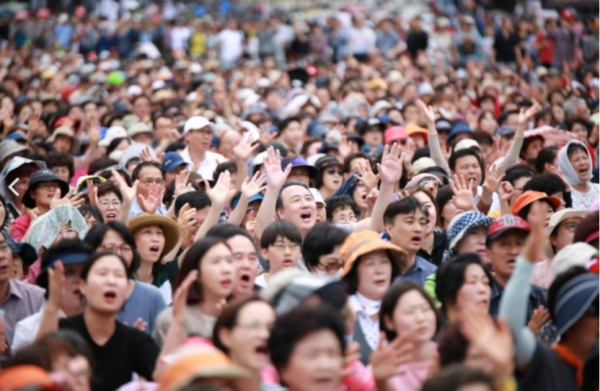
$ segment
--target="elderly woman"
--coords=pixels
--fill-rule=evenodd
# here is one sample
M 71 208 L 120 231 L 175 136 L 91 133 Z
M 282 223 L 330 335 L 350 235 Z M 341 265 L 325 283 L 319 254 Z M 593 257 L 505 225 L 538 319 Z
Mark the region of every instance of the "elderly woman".
M 83 240 L 88 231 L 88 227 L 86 221 L 77 208 L 69 205 L 60 205 L 35 220 L 30 227 L 25 237 L 24 241 L 30 243 L 35 249 L 41 258 L 46 249 L 64 239 L 71 239 L 78 238 Z M 28 281 L 35 284 L 36 279 L 40 272 L 40 259 L 32 264 L 29 270 Z

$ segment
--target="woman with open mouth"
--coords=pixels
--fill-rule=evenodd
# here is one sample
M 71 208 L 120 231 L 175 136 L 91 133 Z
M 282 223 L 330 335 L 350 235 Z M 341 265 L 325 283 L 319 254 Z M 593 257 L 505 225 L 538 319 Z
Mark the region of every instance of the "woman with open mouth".
M 250 370 L 253 374 L 253 378 L 256 389 L 261 389 L 261 371 L 270 365 L 268 342 L 276 317 L 275 312 L 271 304 L 255 295 L 252 295 L 235 301 L 226 307 L 218 318 L 213 331 L 213 339 L 214 345 L 228 355 L 233 363 Z
M 61 307 L 64 278 L 64 267 L 60 261 L 55 262 L 54 269 L 49 269 L 49 296 L 39 331 L 36 340 L 58 329 L 73 330 L 82 336 L 90 347 L 94 357 L 95 364 L 93 370 L 94 376 L 91 386 L 92 391 L 114 390 L 130 381 L 133 371 L 146 379 L 151 380 L 159 352 L 158 348 L 150 336 L 136 329 L 124 325 L 117 321 L 117 315 L 124 305 L 127 297 L 128 287 L 126 261 L 119 255 L 105 251 L 93 254 L 83 266 L 79 288 L 85 303 L 83 314 L 58 320 L 58 312 Z
M 598 201 L 600 194 L 599 185 L 591 182 L 593 165 L 590 153 L 583 142 L 576 140 L 571 140 L 563 147 L 559 153 L 559 169 L 567 180 L 571 187 L 572 208 L 576 210 L 589 210 L 593 203 Z
M 406 256 L 404 251 L 399 247 L 384 241 L 375 231 L 364 231 L 351 234 L 344 243 L 341 250 L 341 256 L 344 264 L 343 268 L 342 279 L 347 285 L 347 291 L 350 296 L 350 303 L 358 318 L 354 326 L 354 333 L 353 340 L 359 343 L 361 347 L 360 353 L 362 362 L 367 366 L 371 352 L 377 348 L 379 343 L 379 314 L 382 300 L 392 281 L 402 273 L 406 267 Z
M 128 265 L 128 285 L 127 298 L 124 309 L 118 313 L 117 319 L 126 324 L 139 329 L 151 335 L 155 325 L 155 319 L 166 306 L 164 299 L 159 289 L 152 285 L 135 280 L 134 273 L 139 268 L 141 260 L 133 236 L 126 226 L 116 221 L 112 221 L 105 224 L 98 224 L 89 231 L 84 240 L 94 248 L 96 252 L 109 251 L 123 257 Z
M 316 161 L 315 166 L 320 170 L 320 174 L 315 180 L 315 186 L 322 195 L 324 199 L 327 199 L 333 195 L 341 186 L 344 181 L 343 175 L 344 175 L 342 164 L 333 156 L 327 155 L 320 158 Z
M 198 270 L 198 278 L 189 289 L 185 311 L 184 338 L 191 336 L 198 336 L 208 339 L 212 338 L 214 325 L 226 300 L 232 293 L 236 276 L 236 271 L 231 249 L 225 241 L 219 238 L 208 237 L 194 243 L 188 250 L 184 257 L 174 286 L 175 290 L 181 285 L 190 272 Z M 165 341 L 168 332 L 174 321 L 173 314 L 173 307 L 168 307 L 158 316 L 153 336 L 157 343 L 162 346 Z
M 167 260 L 167 262 L 163 262 L 163 257 L 167 254 L 177 245 L 180 234 L 179 226 L 172 220 L 164 216 L 143 213 L 133 217 L 128 223 L 128 227 L 135 239 L 137 250 L 141 256 L 140 265 L 134 273 L 135 279 L 145 283 L 151 284 L 159 288 L 167 305 L 171 304 L 173 287 L 181 264 L 181 259 Z

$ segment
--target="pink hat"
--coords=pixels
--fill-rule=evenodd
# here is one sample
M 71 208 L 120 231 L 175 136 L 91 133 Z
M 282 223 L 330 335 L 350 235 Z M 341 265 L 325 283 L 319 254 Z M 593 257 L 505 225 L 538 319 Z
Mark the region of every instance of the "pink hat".
M 405 139 L 409 138 L 408 137 L 403 127 L 401 126 L 395 126 L 387 129 L 384 133 L 384 140 L 385 144 L 391 144 L 395 141 Z

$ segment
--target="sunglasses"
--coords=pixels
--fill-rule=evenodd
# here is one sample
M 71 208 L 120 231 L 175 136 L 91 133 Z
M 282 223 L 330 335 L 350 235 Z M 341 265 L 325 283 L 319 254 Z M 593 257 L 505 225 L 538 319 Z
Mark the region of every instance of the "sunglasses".
M 337 172 L 338 175 L 343 176 L 343 172 L 344 173 L 342 168 L 330 167 L 329 166 L 326 170 L 327 173 L 331 175 L 333 175 Z

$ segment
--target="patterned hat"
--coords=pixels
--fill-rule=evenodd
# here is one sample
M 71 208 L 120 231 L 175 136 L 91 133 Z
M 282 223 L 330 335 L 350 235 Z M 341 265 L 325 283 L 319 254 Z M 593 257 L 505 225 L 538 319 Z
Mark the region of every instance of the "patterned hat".
M 482 226 L 487 228 L 492 224 L 493 219 L 478 211 L 469 211 L 456 215 L 450 223 L 447 229 L 447 235 L 449 242 L 449 250 L 452 251 L 469 230 Z

